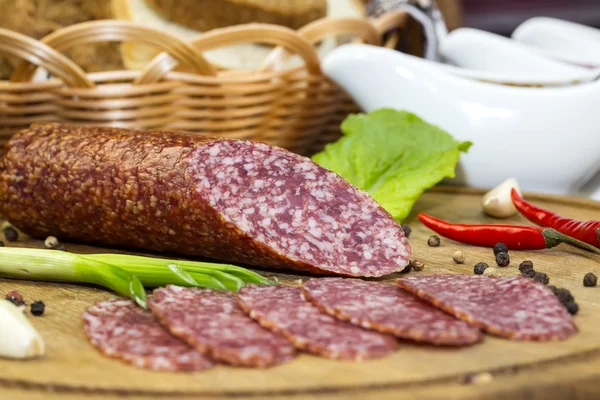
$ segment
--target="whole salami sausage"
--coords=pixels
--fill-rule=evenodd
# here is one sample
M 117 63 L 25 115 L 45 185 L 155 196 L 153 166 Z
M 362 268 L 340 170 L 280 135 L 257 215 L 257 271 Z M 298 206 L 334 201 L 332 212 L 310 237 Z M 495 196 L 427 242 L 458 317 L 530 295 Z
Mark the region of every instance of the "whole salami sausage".
M 151 312 L 141 308 L 131 301 L 126 299 L 110 299 L 91 306 L 83 313 L 86 334 L 93 346 L 107 356 L 121 359 L 138 367 L 162 371 L 197 371 L 212 367 L 213 362 L 187 344 L 174 337 L 157 322 Z
M 309 159 L 264 143 L 203 137 L 187 134 L 161 131 L 145 132 L 114 128 L 70 126 L 54 124 L 37 124 L 15 135 L 10 141 L 0 162 L 0 212 L 19 229 L 34 236 L 54 235 L 83 241 L 202 256 L 225 261 L 270 267 L 289 268 L 349 276 L 380 276 L 404 269 L 411 255 L 411 249 L 399 224 L 369 195 L 353 186 L 336 174 L 321 167 Z

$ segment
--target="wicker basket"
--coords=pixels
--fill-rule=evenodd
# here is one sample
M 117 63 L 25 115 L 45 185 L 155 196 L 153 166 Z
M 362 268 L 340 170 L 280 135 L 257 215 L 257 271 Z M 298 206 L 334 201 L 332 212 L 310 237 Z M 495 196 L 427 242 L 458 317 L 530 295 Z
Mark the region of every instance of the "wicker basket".
M 37 41 L 11 31 L 0 29 L 0 51 L 22 58 L 24 62 L 15 71 L 10 82 L 0 82 L 0 146 L 4 145 L 11 135 L 33 122 L 44 121 L 59 121 L 81 124 L 189 131 L 198 134 L 265 141 L 305 155 L 310 155 L 338 137 L 340 123 L 350 113 L 357 111 L 357 107 L 343 92 L 320 73 L 319 60 L 313 45 L 326 37 L 337 35 L 353 35 L 361 42 L 380 45 L 384 33 L 405 23 L 406 15 L 398 12 L 385 15 L 376 21 L 355 18 L 323 19 L 310 24 L 297 31 L 273 25 L 251 24 L 210 31 L 187 43 L 162 32 L 125 21 L 113 20 L 86 22 L 61 29 Z M 88 74 L 60 53 L 72 46 L 106 41 L 121 41 L 138 42 L 156 46 L 165 51 L 153 59 L 142 71 L 114 71 Z M 203 51 L 240 42 L 264 43 L 277 46 L 265 64 L 256 71 L 217 70 L 201 56 Z M 289 68 L 282 68 L 283 61 L 293 55 L 303 62 Z M 39 73 L 47 70 L 51 77 Z

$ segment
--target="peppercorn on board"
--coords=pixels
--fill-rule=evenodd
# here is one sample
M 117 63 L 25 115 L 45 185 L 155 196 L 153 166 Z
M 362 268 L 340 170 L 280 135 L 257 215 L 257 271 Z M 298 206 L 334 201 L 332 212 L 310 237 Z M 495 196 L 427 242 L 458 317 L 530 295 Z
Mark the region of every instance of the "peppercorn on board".
M 96 287 L 65 284 L 52 284 L 0 279 L 0 292 L 2 296 L 12 290 L 20 291 L 29 305 L 34 300 L 43 300 L 46 306 L 43 317 L 27 316 L 46 341 L 46 355 L 43 359 L 28 361 L 1 360 L 0 394 L 5 388 L 10 398 L 30 398 L 42 394 L 50 387 L 67 399 L 89 397 L 89 391 L 116 396 L 123 393 L 144 397 L 203 394 L 212 397 L 242 397 L 274 398 L 294 394 L 296 398 L 314 398 L 320 396 L 335 398 L 398 398 L 402 395 L 453 398 L 520 398 L 534 394 L 546 399 L 557 398 L 566 399 L 581 393 L 600 395 L 595 374 L 600 368 L 600 287 L 584 287 L 583 280 L 587 272 L 600 273 L 600 257 L 566 245 L 542 251 L 512 252 L 508 267 L 497 267 L 492 250 L 464 245 L 442 238 L 440 247 L 428 247 L 427 240 L 433 233 L 416 220 L 416 212 L 430 213 L 447 220 L 465 223 L 498 222 L 482 215 L 480 203 L 482 191 L 451 188 L 439 188 L 426 193 L 420 198 L 407 222 L 413 228 L 409 239 L 414 250 L 414 257 L 425 262 L 423 271 L 411 271 L 407 276 L 440 273 L 472 274 L 475 263 L 485 262 L 494 267 L 501 276 L 519 275 L 519 263 L 531 259 L 537 271 L 547 273 L 551 284 L 569 289 L 581 308 L 574 318 L 580 332 L 565 341 L 540 343 L 511 341 L 486 335 L 483 343 L 467 348 L 441 348 L 402 342 L 397 352 L 385 358 L 359 362 L 329 360 L 304 354 L 289 363 L 268 369 L 243 369 L 219 366 L 207 371 L 192 373 L 161 373 L 142 370 L 102 356 L 86 341 L 81 314 L 94 302 L 114 297 L 113 293 Z M 575 218 L 590 219 L 600 211 L 600 204 L 585 200 L 544 196 L 528 196 L 539 204 Z M 43 248 L 43 242 L 22 237 L 16 243 L 0 238 L 8 246 Z M 99 248 L 63 242 L 68 252 L 97 253 Z M 310 277 L 264 271 L 265 276 L 277 276 L 283 283 Z M 452 258 L 457 249 L 464 253 L 464 264 L 456 264 Z M 522 217 L 516 215 L 507 222 L 526 223 Z M 407 275 L 398 273 L 383 278 L 390 281 Z

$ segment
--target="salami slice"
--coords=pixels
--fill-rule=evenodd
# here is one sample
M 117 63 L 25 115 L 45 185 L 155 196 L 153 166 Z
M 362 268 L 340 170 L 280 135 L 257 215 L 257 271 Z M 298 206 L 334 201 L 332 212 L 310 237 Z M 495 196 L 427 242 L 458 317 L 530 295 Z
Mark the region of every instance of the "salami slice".
M 309 279 L 303 286 L 304 296 L 322 311 L 337 318 L 365 328 L 391 334 L 402 338 L 439 345 L 465 345 L 477 342 L 483 338 L 480 330 L 437 309 L 425 302 L 393 285 L 375 282 L 371 282 L 355 279 L 331 278 Z
M 278 286 L 265 286 L 251 285 L 241 289 L 238 296 L 242 309 L 264 326 L 276 332 L 280 332 L 295 344 L 297 348 L 332 359 L 360 360 L 384 356 L 394 351 L 397 347 L 397 342 L 390 336 L 367 330 L 339 320 L 321 312 L 309 302 L 303 299 L 300 287 Z
M 235 366 L 254 367 L 268 367 L 291 360 L 296 354 L 294 346 L 285 338 L 262 327 L 247 316 L 240 308 L 234 295 L 229 292 L 214 291 L 209 289 L 187 288 L 170 285 L 165 288 L 156 289 L 148 301 L 149 308 L 172 334 L 193 346 L 202 353 L 208 354 L 213 358 Z
M 172 132 L 143 132 L 124 129 L 48 124 L 36 124 L 12 137 L 0 162 L 0 213 L 18 228 L 31 235 L 39 237 L 50 235 L 90 242 L 201 256 L 229 262 L 278 268 L 288 268 L 348 276 L 380 276 L 404 269 L 411 255 L 411 249 L 399 224 L 369 195 L 350 184 L 338 175 L 299 155 L 263 143 L 215 138 Z
M 123 299 L 112 299 L 101 302 L 89 307 L 83 314 L 86 334 L 93 346 L 107 356 L 121 359 L 126 362 L 141 368 L 163 371 L 197 371 L 212 367 L 212 362 L 192 347 L 174 337 L 159 324 L 150 312 L 141 308 L 131 301 Z
M 562 340 L 577 332 L 577 329 L 570 315 L 554 294 L 544 285 L 522 276 L 493 278 L 479 275 L 435 275 L 431 276 L 416 276 L 404 278 L 397 281 L 399 286 L 451 314 L 471 324 L 482 328 L 491 334 L 516 340 L 536 340 L 541 341 L 557 339 Z

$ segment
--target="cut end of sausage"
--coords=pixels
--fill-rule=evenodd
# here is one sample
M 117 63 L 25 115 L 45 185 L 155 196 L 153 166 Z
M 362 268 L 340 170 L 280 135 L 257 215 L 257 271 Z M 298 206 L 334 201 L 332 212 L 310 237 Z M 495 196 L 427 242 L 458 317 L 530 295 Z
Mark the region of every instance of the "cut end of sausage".
M 232 140 L 218 140 L 196 150 L 191 158 L 196 194 L 218 212 L 224 221 L 233 225 L 246 236 L 297 264 L 322 271 L 348 276 L 382 276 L 403 269 L 410 260 L 411 248 L 399 224 L 368 194 L 351 185 L 338 175 L 321 167 L 309 159 L 284 150 L 264 144 Z

